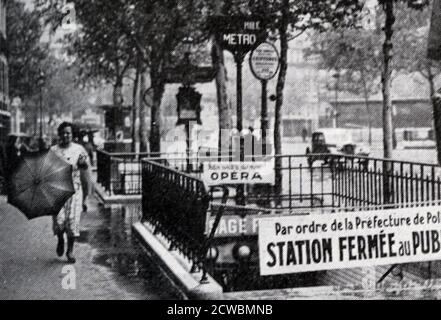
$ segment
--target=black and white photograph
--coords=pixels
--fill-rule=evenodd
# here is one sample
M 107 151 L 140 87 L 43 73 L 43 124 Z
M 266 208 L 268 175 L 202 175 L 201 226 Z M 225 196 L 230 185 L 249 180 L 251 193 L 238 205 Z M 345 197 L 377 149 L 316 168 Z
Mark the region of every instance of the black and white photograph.
M 270 316 L 278 312 L 274 301 L 315 300 L 441 300 L 441 0 L 0 0 L 0 301 L 35 300 L 89 301 L 120 300 L 169 302 L 158 307 L 163 316 L 189 317 L 241 315 Z

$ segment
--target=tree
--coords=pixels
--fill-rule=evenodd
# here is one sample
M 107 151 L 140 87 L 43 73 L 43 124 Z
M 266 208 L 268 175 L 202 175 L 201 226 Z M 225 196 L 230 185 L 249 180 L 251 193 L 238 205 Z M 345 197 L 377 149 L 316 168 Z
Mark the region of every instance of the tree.
M 212 57 L 212 63 L 216 71 L 216 81 L 217 97 L 219 121 L 219 139 L 218 146 L 219 150 L 229 150 L 229 137 L 222 137 L 221 135 L 231 129 L 230 126 L 230 111 L 228 103 L 227 86 L 226 84 L 227 80 L 227 74 L 226 70 L 223 50 L 216 37 L 213 37 L 213 42 L 211 55 Z M 226 9 L 224 3 L 220 1 L 216 1 L 212 9 L 213 15 L 218 15 L 222 13 L 222 11 Z
M 134 44 L 126 32 L 120 27 L 127 22 L 125 13 L 129 10 L 127 1 L 89 1 L 77 0 L 73 2 L 75 6 L 77 24 L 79 25 L 79 31 L 65 36 L 64 43 L 68 49 L 68 53 L 76 58 L 80 77 L 86 85 L 95 84 L 101 85 L 104 80 L 113 85 L 113 104 L 117 106 L 123 104 L 123 89 L 124 79 L 130 77 L 134 68 L 135 75 L 133 82 L 132 107 L 133 122 L 135 125 L 138 112 L 137 100 L 140 72 L 144 67 L 139 61 Z M 50 24 L 54 29 L 59 25 L 62 18 L 62 0 L 49 2 L 44 0 L 37 0 L 38 7 L 42 15 L 46 17 L 46 23 Z M 132 148 L 134 152 L 136 143 L 135 128 L 133 125 L 132 136 L 133 141 Z M 146 149 L 146 143 L 141 139 L 141 148 Z
M 409 8 L 405 11 L 401 10 L 397 19 L 400 23 L 400 25 L 397 37 L 398 43 L 402 44 L 397 51 L 399 54 L 399 59 L 403 60 L 405 66 L 404 71 L 410 74 L 417 72 L 427 80 L 430 96 L 432 103 L 434 122 L 435 135 L 437 147 L 437 159 L 439 164 L 441 164 L 441 111 L 438 106 L 435 85 L 435 80 L 441 73 L 441 63 L 427 58 L 426 49 L 428 40 L 431 6 L 426 6 L 421 11 L 417 12 Z M 412 24 L 413 28 L 406 28 L 404 27 Z
M 65 61 L 57 58 L 50 54 L 44 62 L 46 73 L 45 71 L 44 99 L 45 109 L 51 119 L 54 115 L 59 115 L 66 112 L 71 112 L 74 114 L 80 114 L 88 104 L 88 93 L 78 80 L 78 67 L 74 64 L 72 65 Z
M 311 47 L 305 51 L 305 56 L 318 55 L 320 58 L 319 68 L 327 70 L 331 72 L 335 72 L 338 77 L 339 85 L 335 87 L 335 90 L 340 90 L 363 96 L 368 116 L 369 139 L 369 143 L 372 144 L 372 116 L 370 111 L 369 100 L 370 96 L 378 91 L 380 82 L 382 66 L 380 53 L 378 49 L 378 43 L 381 42 L 379 33 L 371 30 L 357 29 L 348 30 L 342 29 L 340 30 L 327 32 L 316 36 Z
M 280 69 L 277 81 L 276 92 L 275 118 L 274 135 L 274 145 L 275 153 L 279 155 L 282 154 L 281 123 L 282 117 L 281 113 L 284 101 L 284 93 L 286 78 L 288 67 L 288 56 L 289 42 L 297 37 L 308 29 L 312 29 L 323 31 L 333 28 L 344 27 L 350 27 L 356 24 L 358 20 L 358 15 L 363 5 L 363 1 L 353 0 L 294 1 L 285 0 L 264 1 L 266 2 L 254 1 L 254 10 L 259 10 L 265 14 L 270 22 L 268 26 L 270 31 L 277 36 L 280 43 Z M 282 170 L 276 170 L 276 177 L 275 194 L 281 194 L 282 190 Z M 276 158 L 275 164 L 276 168 L 282 168 L 282 158 Z M 262 11 L 262 7 L 266 8 Z
M 45 69 L 43 65 L 48 53 L 47 47 L 40 42 L 43 32 L 39 19 L 39 15 L 35 12 L 26 10 L 24 3 L 16 0 L 7 1 L 7 17 L 8 25 L 7 32 L 9 55 L 8 63 L 9 65 L 9 93 L 12 98 L 19 96 L 25 106 L 36 106 L 40 87 L 38 79 L 40 75 L 40 71 Z M 36 107 L 25 111 L 31 111 L 34 113 L 33 117 L 37 119 Z
M 79 25 L 79 31 L 69 35 L 64 39 L 71 45 L 68 45 L 68 52 L 79 60 L 80 72 L 81 77 L 87 82 L 93 80 L 98 81 L 105 80 L 113 85 L 114 90 L 113 97 L 113 105 L 121 105 L 123 102 L 122 91 L 124 78 L 128 76 L 130 68 L 134 67 L 135 54 L 134 50 L 129 41 L 127 35 L 120 30 L 118 14 L 125 6 L 119 1 L 109 1 L 99 0 L 95 1 L 79 0 L 75 0 L 76 18 Z
M 380 54 L 380 45 L 382 41 L 381 24 L 385 17 L 384 13 L 377 11 L 377 27 L 371 31 L 363 29 L 334 31 L 328 32 L 316 38 L 312 49 L 307 51 L 306 55 L 317 54 L 321 56 L 321 67 L 339 72 L 341 84 L 339 90 L 351 92 L 357 94 L 363 95 L 368 109 L 368 99 L 371 94 L 376 93 L 379 82 L 384 71 L 384 55 Z M 394 46 L 397 50 L 394 55 L 394 62 L 390 67 L 390 83 L 398 74 L 419 72 L 429 80 L 434 70 L 433 68 L 428 69 L 428 61 L 424 55 L 427 27 L 429 17 L 427 8 L 418 13 L 406 3 L 397 2 L 395 6 L 394 14 L 397 18 L 394 24 Z M 393 131 L 393 126 L 388 130 Z
M 164 1 L 152 1 L 126 0 L 127 9 L 124 21 L 120 27 L 133 42 L 137 51 L 149 73 L 151 90 L 144 89 L 143 96 L 151 92 L 151 102 L 150 151 L 154 153 L 160 152 L 161 130 L 161 105 L 166 83 L 166 68 L 172 67 L 176 61 L 182 61 L 182 43 L 185 38 L 192 37 L 196 43 L 201 42 L 207 39 L 201 31 L 205 16 L 205 2 L 185 0 L 179 2 L 170 0 Z
M 391 93 L 393 65 L 393 51 L 394 45 L 393 41 L 394 31 L 394 27 L 396 19 L 395 13 L 396 13 L 395 3 L 405 3 L 410 8 L 420 10 L 429 4 L 429 0 L 379 0 L 379 3 L 382 7 L 384 14 L 384 28 L 383 28 L 385 37 L 383 45 L 383 66 L 382 81 L 383 103 L 383 139 L 384 157 L 387 159 L 392 158 L 393 144 L 393 134 L 392 111 L 392 98 Z

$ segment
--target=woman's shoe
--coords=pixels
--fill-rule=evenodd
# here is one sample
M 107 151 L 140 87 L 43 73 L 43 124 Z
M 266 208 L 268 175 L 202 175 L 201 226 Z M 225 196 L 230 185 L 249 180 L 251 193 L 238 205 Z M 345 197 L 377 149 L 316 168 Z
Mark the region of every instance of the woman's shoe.
M 58 257 L 62 257 L 64 253 L 64 240 L 62 236 L 60 237 L 59 235 L 58 239 L 57 248 L 56 247 L 56 252 L 58 256 Z
M 72 263 L 72 264 L 76 262 L 76 260 L 74 256 L 73 257 L 73 253 L 74 243 L 75 241 L 73 237 L 68 237 L 67 242 L 68 247 L 66 255 L 68 262 L 68 263 Z
M 68 263 L 74 264 L 75 262 L 76 264 L 76 260 L 75 258 L 72 254 L 68 252 L 66 255 Z

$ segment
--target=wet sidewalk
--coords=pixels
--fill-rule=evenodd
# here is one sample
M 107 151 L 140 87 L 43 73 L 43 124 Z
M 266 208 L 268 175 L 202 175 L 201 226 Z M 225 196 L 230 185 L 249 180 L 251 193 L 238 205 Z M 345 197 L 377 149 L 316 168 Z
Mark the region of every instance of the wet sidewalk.
M 81 236 L 75 247 L 76 265 L 67 265 L 65 257 L 59 258 L 55 254 L 56 239 L 52 234 L 50 216 L 29 222 L 18 210 L 6 204 L 5 198 L 0 198 L 0 300 L 24 299 L 33 300 L 47 299 L 52 300 L 113 300 L 180 299 L 179 295 L 157 268 L 155 264 L 149 261 L 137 242 L 132 239 L 131 224 L 139 220 L 140 216 L 139 208 L 135 206 L 114 207 L 110 209 L 104 209 L 92 198 L 89 205 L 89 212 L 83 215 L 81 226 Z

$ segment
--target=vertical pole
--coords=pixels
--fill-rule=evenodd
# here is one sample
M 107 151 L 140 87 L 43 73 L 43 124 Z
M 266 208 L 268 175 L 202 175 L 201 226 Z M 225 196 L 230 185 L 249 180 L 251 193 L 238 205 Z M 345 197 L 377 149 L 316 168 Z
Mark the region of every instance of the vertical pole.
M 40 150 L 42 149 L 43 145 L 43 109 L 42 94 L 43 96 L 42 90 L 42 86 L 40 86 L 39 104 L 40 110 L 40 123 L 39 132 L 40 130 L 39 136 L 39 140 Z
M 237 124 L 236 126 L 240 136 L 240 161 L 244 161 L 244 141 L 242 138 L 241 133 L 243 129 L 243 125 L 242 118 L 243 114 L 242 105 L 242 67 L 244 56 L 240 53 L 236 53 L 235 58 L 237 73 L 236 81 L 237 91 L 236 95 L 237 103 Z M 238 185 L 236 193 L 236 205 L 245 205 L 245 199 L 244 195 L 245 185 Z
M 15 120 L 15 131 L 13 131 L 18 133 L 21 132 L 20 123 L 20 108 L 18 105 L 16 109 Z
M 340 79 L 339 74 L 336 74 L 336 79 L 335 96 L 335 112 L 333 116 L 334 116 L 333 123 L 333 128 L 338 128 L 338 120 L 337 122 L 338 116 L 338 101 L 339 97 L 338 95 L 339 85 L 339 81 Z
M 266 157 L 267 149 L 266 142 L 267 140 L 268 120 L 268 116 L 267 95 L 267 83 L 266 79 L 261 81 L 262 86 L 261 107 L 261 121 L 262 151 L 262 155 Z
M 243 101 L 242 94 L 242 71 L 243 57 L 239 52 L 235 57 L 237 76 L 236 82 L 237 96 L 236 95 L 237 103 L 237 123 L 236 127 L 239 132 L 239 134 L 242 132 L 243 128 L 243 121 L 242 123 L 243 112 L 242 99 Z M 243 151 L 244 151 L 243 139 L 242 141 L 241 139 L 240 148 L 240 160 L 243 161 L 244 155 Z
M 185 122 L 186 140 L 186 170 L 189 174 L 190 170 L 190 125 L 189 121 L 187 121 Z

